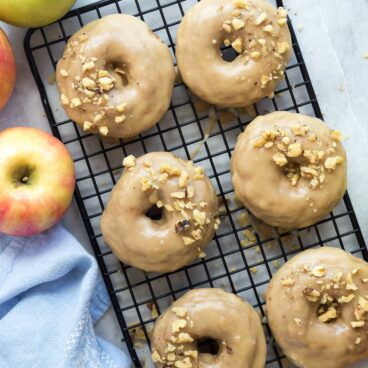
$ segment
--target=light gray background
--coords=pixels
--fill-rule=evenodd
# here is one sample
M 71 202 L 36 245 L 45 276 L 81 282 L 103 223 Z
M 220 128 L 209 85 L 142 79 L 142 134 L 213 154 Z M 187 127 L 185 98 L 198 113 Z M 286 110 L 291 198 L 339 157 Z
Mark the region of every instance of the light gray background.
M 285 0 L 286 7 L 290 10 L 289 14 L 297 31 L 297 36 L 326 122 L 331 126 L 342 131 L 347 138 L 344 143 L 347 150 L 349 162 L 348 171 L 348 189 L 366 240 L 368 233 L 368 212 L 367 208 L 368 188 L 368 103 L 367 99 L 368 77 L 368 59 L 364 59 L 363 55 L 368 52 L 368 0 L 356 0 Z M 23 41 L 25 30 L 6 25 L 0 22 L 0 26 L 6 31 L 14 48 L 18 70 L 18 79 L 15 91 L 8 105 L 0 114 L 0 129 L 11 126 L 30 125 L 49 130 L 49 126 L 34 82 L 29 69 L 23 49 Z M 88 242 L 75 204 L 73 204 L 64 220 L 65 226 L 88 248 Z M 116 345 L 120 346 L 120 333 L 112 311 L 99 322 L 98 331 Z M 91 0 L 78 0 L 76 6 L 91 3 Z

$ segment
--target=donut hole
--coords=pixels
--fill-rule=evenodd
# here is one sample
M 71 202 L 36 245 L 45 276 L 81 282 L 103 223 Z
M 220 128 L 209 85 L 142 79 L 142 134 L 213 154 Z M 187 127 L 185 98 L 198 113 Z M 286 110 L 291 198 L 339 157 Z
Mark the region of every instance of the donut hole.
M 127 86 L 129 83 L 126 65 L 125 63 L 111 61 L 106 63 L 105 68 L 113 77 L 115 80 L 117 85 L 123 86 Z
M 216 356 L 219 354 L 220 349 L 220 345 L 218 341 L 209 337 L 203 337 L 205 338 L 200 338 L 197 342 L 197 349 L 199 354 L 207 354 L 211 355 Z
M 145 213 L 145 216 L 149 218 L 150 220 L 155 221 L 161 221 L 163 218 L 163 207 L 159 208 L 157 205 L 153 204 Z
M 221 48 L 221 56 L 223 60 L 227 62 L 231 62 L 235 60 L 238 56 L 239 54 L 235 51 L 233 47 L 229 46 L 225 46 L 224 43 Z

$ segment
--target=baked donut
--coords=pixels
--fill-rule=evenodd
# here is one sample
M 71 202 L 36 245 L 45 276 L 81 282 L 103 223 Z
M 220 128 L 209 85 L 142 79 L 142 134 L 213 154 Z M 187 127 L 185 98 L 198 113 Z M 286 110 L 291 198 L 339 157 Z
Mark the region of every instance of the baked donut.
M 235 295 L 219 289 L 196 289 L 190 291 L 172 304 L 159 318 L 155 324 L 151 339 L 152 357 L 156 367 L 200 368 L 265 368 L 266 342 L 260 318 L 252 306 Z M 208 346 L 203 346 L 207 339 Z
M 115 14 L 107 16 L 88 24 L 70 38 L 62 58 L 58 63 L 56 73 L 57 82 L 61 96 L 61 103 L 69 117 L 83 127 L 85 131 L 92 131 L 102 135 L 121 138 L 132 137 L 151 127 L 158 122 L 169 106 L 171 99 L 175 76 L 175 72 L 172 59 L 169 50 L 149 28 L 145 23 L 130 15 Z
M 242 107 L 250 105 L 267 96 L 273 96 L 273 92 L 277 84 L 284 76 L 285 69 L 291 54 L 291 39 L 287 24 L 287 11 L 282 8 L 277 9 L 263 0 L 202 0 L 190 9 L 184 17 L 179 27 L 177 38 L 176 58 L 182 79 L 192 92 L 205 101 L 223 107 Z M 225 61 L 222 57 L 221 49 L 222 45 L 231 46 L 238 55 L 232 62 Z
M 232 180 L 236 195 L 243 204 L 258 218 L 271 225 L 289 229 L 306 227 L 317 222 L 327 215 L 342 198 L 346 190 L 346 154 L 341 142 L 341 136 L 339 132 L 328 128 L 321 120 L 299 114 L 286 112 L 275 112 L 259 117 L 252 121 L 238 138 L 231 161 L 232 171 Z
M 202 167 L 195 167 L 191 161 L 186 161 L 166 152 L 156 152 L 143 155 L 136 159 L 132 156 L 126 157 L 123 162 L 125 171 L 113 189 L 110 199 L 101 219 L 101 229 L 106 242 L 121 261 L 146 271 L 165 272 L 174 271 L 193 261 L 197 257 L 205 257 L 203 249 L 210 241 L 219 225 L 218 212 L 218 203 L 215 190 L 209 178 L 205 175 Z
M 365 320 L 368 315 L 368 264 L 361 260 L 340 249 L 326 247 L 304 251 L 298 254 L 281 267 L 273 277 L 266 292 L 266 297 L 268 320 L 274 336 L 286 355 L 296 366 L 306 368 L 345 368 L 356 362 L 368 358 L 368 325 Z

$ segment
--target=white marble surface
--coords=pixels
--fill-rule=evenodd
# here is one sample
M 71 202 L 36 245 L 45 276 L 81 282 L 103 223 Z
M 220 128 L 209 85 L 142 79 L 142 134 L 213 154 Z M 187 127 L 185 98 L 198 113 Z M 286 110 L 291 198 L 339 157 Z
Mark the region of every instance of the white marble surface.
M 366 91 L 368 83 L 368 60 L 363 58 L 363 54 L 368 52 L 368 0 L 310 0 L 306 1 L 294 0 L 287 0 L 286 5 L 290 13 L 299 41 L 325 120 L 332 126 L 343 131 L 346 137 L 345 146 L 348 152 L 349 164 L 348 174 L 349 182 L 348 187 L 365 239 L 368 239 L 368 212 L 367 208 L 368 188 L 368 104 Z M 18 81 L 14 94 L 6 108 L 0 114 L 0 129 L 10 126 L 29 125 L 49 130 L 49 128 L 34 81 L 29 70 L 23 49 L 23 41 L 25 30 L 5 25 L 0 22 L 0 26 L 6 31 L 14 47 L 18 69 Z M 89 249 L 88 240 L 74 203 L 64 220 L 65 226 Z M 120 347 L 120 333 L 113 313 L 109 313 L 99 324 L 98 331 L 116 345 Z M 92 2 L 89 0 L 79 0 L 76 6 Z

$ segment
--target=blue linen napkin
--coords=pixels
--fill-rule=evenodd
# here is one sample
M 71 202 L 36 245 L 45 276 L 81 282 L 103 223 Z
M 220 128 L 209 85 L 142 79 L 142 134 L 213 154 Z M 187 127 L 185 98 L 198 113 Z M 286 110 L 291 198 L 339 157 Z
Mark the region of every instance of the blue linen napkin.
M 95 260 L 83 248 L 69 233 L 60 226 L 56 226 L 45 233 L 28 238 L 12 237 L 0 233 L 0 368 L 130 368 L 130 361 L 124 353 L 110 344 L 96 337 L 93 325 L 106 311 L 110 302 Z

